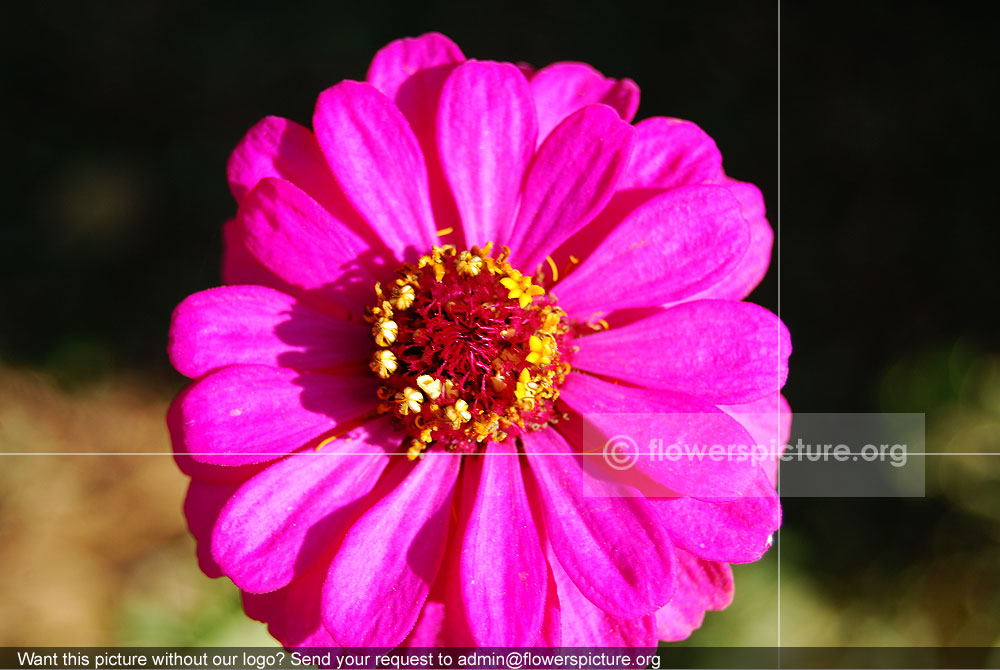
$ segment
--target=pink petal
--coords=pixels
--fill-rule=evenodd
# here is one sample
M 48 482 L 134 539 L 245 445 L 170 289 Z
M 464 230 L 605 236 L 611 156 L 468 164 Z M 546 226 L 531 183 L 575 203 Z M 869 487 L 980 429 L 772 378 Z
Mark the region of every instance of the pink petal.
M 294 183 L 307 192 L 323 193 L 325 187 L 334 183 L 313 135 L 310 130 L 293 121 L 269 115 L 253 126 L 242 139 L 230 156 L 227 166 L 227 174 L 231 191 L 238 203 L 264 177 L 278 177 Z
M 427 168 L 416 138 L 407 121 L 394 104 L 370 84 L 344 81 L 324 91 L 318 98 L 314 118 L 314 125 L 320 145 L 333 173 L 349 201 L 397 256 L 410 258 L 429 249 L 437 239 L 428 193 Z
M 526 175 L 521 205 L 509 244 L 517 266 L 529 274 L 553 250 L 583 227 L 607 204 L 626 165 L 632 148 L 634 130 L 606 105 L 589 105 L 570 116 L 557 127 L 539 149 Z
M 649 188 L 668 189 L 686 185 L 715 183 L 723 179 L 722 157 L 714 141 L 694 123 L 672 118 L 654 117 L 635 124 L 636 136 L 635 146 L 629 164 L 618 185 L 618 189 Z
M 539 115 L 539 142 L 545 139 L 555 127 L 567 117 L 587 104 L 600 103 L 613 107 L 624 122 L 631 122 L 639 106 L 639 88 L 631 79 L 617 80 L 605 77 L 586 63 L 560 62 L 544 67 L 531 77 L 531 85 Z
M 286 589 L 264 594 L 255 594 L 241 591 L 241 598 L 244 611 L 248 617 L 267 624 L 269 633 L 277 640 L 282 641 L 286 639 L 284 608 L 287 597 Z
M 250 130 L 231 155 L 227 166 L 230 188 L 238 203 L 264 178 L 279 178 L 292 183 L 361 235 L 370 232 L 348 203 L 331 173 L 314 135 L 310 130 L 288 119 L 271 116 L 263 119 Z
M 506 63 L 468 61 L 453 71 L 444 85 L 438 113 L 438 153 L 461 217 L 466 246 L 482 246 L 491 241 L 508 239 L 525 171 L 534 153 L 537 125 L 531 91 L 523 74 L 513 65 Z
M 453 454 L 429 454 L 413 465 L 400 458 L 383 477 L 385 496 L 356 522 L 345 538 L 332 564 L 323 589 L 324 623 L 334 638 L 343 646 L 397 646 L 413 628 L 440 566 L 444 551 L 450 519 L 452 495 L 461 459 Z
M 560 391 L 560 399 L 581 415 L 585 423 L 587 442 L 583 441 L 584 432 L 564 430 L 570 442 L 588 453 L 621 438 L 632 447 L 628 469 L 617 469 L 617 481 L 632 483 L 649 497 L 677 494 L 708 498 L 729 498 L 741 496 L 755 481 L 758 471 L 751 449 L 752 438 L 739 423 L 710 403 L 677 392 L 620 386 L 584 374 L 570 374 Z M 653 490 L 634 480 L 633 472 L 640 473 L 669 490 Z M 667 457 L 673 444 L 686 451 L 692 456 L 676 459 Z M 714 445 L 733 450 L 713 456 L 708 449 Z M 591 472 L 596 472 L 602 464 L 602 458 L 587 463 Z
M 524 434 L 523 443 L 533 475 L 534 490 L 544 511 L 545 529 L 559 562 L 584 596 L 602 610 L 619 618 L 633 619 L 655 611 L 669 600 L 673 590 L 672 546 L 669 538 L 656 521 L 652 508 L 644 498 L 626 495 L 620 487 L 594 478 L 582 467 L 581 458 L 557 432 L 549 430 Z
M 467 457 L 465 467 L 471 471 L 463 479 L 462 506 L 469 509 L 462 545 L 459 575 L 463 603 L 475 642 L 483 646 L 530 646 L 539 637 L 543 622 L 548 578 L 546 565 L 524 487 L 518 455 L 514 446 L 509 443 L 503 445 L 490 443 L 483 457 Z
M 278 611 L 283 605 L 286 594 L 284 589 L 263 594 L 241 591 L 241 599 L 244 611 L 251 619 L 265 623 L 276 618 Z
M 323 586 L 332 558 L 332 551 L 321 559 L 317 560 L 305 573 L 295 579 L 283 590 L 286 594 L 283 614 L 283 636 L 279 639 L 285 646 L 306 647 L 334 647 L 338 646 L 323 624 L 321 607 Z
M 406 647 L 439 647 L 448 646 L 444 635 L 448 621 L 444 603 L 428 599 L 424 604 L 414 628 L 405 639 L 401 646 Z
M 759 464 L 767 474 L 772 486 L 776 485 L 779 461 L 789 440 L 792 417 L 791 409 L 786 400 L 779 392 L 751 403 L 736 405 L 722 405 L 718 407 L 737 420 L 746 428 L 753 438 L 755 443 L 765 450 L 767 458 Z
M 552 254 L 559 268 L 568 266 L 570 255 L 586 259 L 611 231 L 637 207 L 672 188 L 711 181 L 728 188 L 741 204 L 743 217 L 749 223 L 750 243 L 744 256 L 725 278 L 688 299 L 712 298 L 743 299 L 766 273 L 773 234 L 763 215 L 763 201 L 755 187 L 731 180 L 723 175 L 717 163 L 718 152 L 710 138 L 694 125 L 674 119 L 655 118 L 636 124 L 636 143 L 628 168 L 619 181 L 616 192 L 605 208 L 594 220 Z M 669 121 L 669 129 L 683 136 L 673 139 L 670 132 L 660 135 L 656 131 Z M 677 146 L 667 143 L 677 139 Z
M 575 585 L 550 550 L 549 561 L 557 588 L 562 625 L 562 647 L 656 647 L 655 615 L 650 614 L 634 619 L 623 619 L 607 613 L 588 600 Z
M 295 450 L 323 434 L 360 416 L 374 408 L 378 383 L 374 376 L 346 377 L 253 365 L 242 365 L 219 370 L 193 384 L 179 400 L 180 423 L 178 438 L 197 462 L 222 465 L 243 465 L 270 460 Z
M 439 635 L 444 646 L 473 647 L 477 644 L 471 630 L 472 623 L 465 604 L 465 596 L 461 576 L 462 551 L 465 538 L 465 529 L 469 524 L 472 506 L 465 503 L 461 496 L 477 489 L 478 471 L 474 472 L 468 467 L 461 467 L 455 490 L 461 492 L 452 509 L 452 522 L 444 557 L 430 595 L 429 600 L 438 600 L 442 602 L 446 618 L 446 624 Z
M 345 321 L 322 313 L 281 292 L 260 286 L 228 286 L 203 291 L 189 296 L 173 312 L 168 349 L 171 361 L 180 373 L 193 378 L 224 366 L 246 363 L 310 370 L 320 370 L 351 362 L 364 361 L 372 346 L 369 328 L 363 324 Z
M 442 88 L 447 77 L 465 59 L 458 47 L 442 35 L 430 33 L 417 38 L 406 38 L 392 43 L 377 54 L 368 75 L 368 81 L 394 102 L 409 123 L 417 139 L 427 164 L 430 199 L 437 229 L 460 228 L 457 210 L 441 166 L 437 148 L 436 121 Z
M 546 561 L 546 571 L 548 584 L 547 588 L 545 610 L 541 633 L 534 646 L 539 647 L 563 647 L 563 628 L 561 607 L 556 583 L 550 563 L 556 559 L 552 558 L 550 549 Z M 590 607 L 594 607 L 592 603 L 586 601 Z
M 242 203 L 237 217 L 238 233 L 245 247 L 268 269 L 289 285 L 295 293 L 360 314 L 361 308 L 373 299 L 374 273 L 379 273 L 388 260 L 304 193 L 289 182 L 268 178 L 260 182 Z
M 218 516 L 225 505 L 240 487 L 242 482 L 223 484 L 215 484 L 192 480 L 189 484 L 183 505 L 183 510 L 189 530 L 196 541 L 196 553 L 200 569 L 210 578 L 217 578 L 223 575 L 222 570 L 211 554 L 211 536 Z
M 573 236 L 562 243 L 551 255 L 561 273 L 566 276 L 574 270 L 582 259 L 587 259 L 612 231 L 635 209 L 655 196 L 665 193 L 663 189 L 629 189 L 627 190 L 617 190 L 604 208 L 591 222 Z
M 756 481 L 745 492 L 741 499 L 732 501 L 705 501 L 686 497 L 662 498 L 651 500 L 676 546 L 707 560 L 740 563 L 755 561 L 771 546 L 771 535 L 780 527 L 781 511 L 779 500 L 765 473 L 758 468 Z
M 237 487 L 266 467 L 266 463 L 260 463 L 238 466 L 218 465 L 199 462 L 190 455 L 190 449 L 184 440 L 185 424 L 182 408 L 187 394 L 198 384 L 192 383 L 181 391 L 173 400 L 167 412 L 167 424 L 173 449 L 173 457 L 180 470 L 193 479 L 208 484 L 231 484 Z
M 693 556 L 682 550 L 677 550 L 678 585 L 676 594 L 669 604 L 656 613 L 657 635 L 663 641 L 677 641 L 687 638 L 691 632 L 701 626 L 706 610 L 723 610 L 730 604 L 733 594 L 733 579 L 730 567 L 724 563 L 709 562 Z
M 750 294 L 766 275 L 771 259 L 774 233 L 765 216 L 763 197 L 758 189 L 751 184 L 726 179 L 725 185 L 740 202 L 744 217 L 749 224 L 750 242 L 747 251 L 736 267 L 720 282 L 706 289 L 690 299 L 712 298 L 719 299 L 741 300 Z
M 221 277 L 224 284 L 231 285 L 258 285 L 270 287 L 288 294 L 295 294 L 299 291 L 293 286 L 276 275 L 266 267 L 246 249 L 238 223 L 234 218 L 226 221 L 222 229 L 223 247 L 221 269 Z
M 387 97 L 394 100 L 401 86 L 416 73 L 427 69 L 450 64 L 459 64 L 465 60 L 460 48 L 444 35 L 432 32 L 413 38 L 402 38 L 391 42 L 377 52 L 368 70 L 367 81 L 379 90 Z
M 575 341 L 581 348 L 572 361 L 577 368 L 654 388 L 675 390 L 702 397 L 714 403 L 739 404 L 753 401 L 780 390 L 787 376 L 787 360 L 791 350 L 790 337 L 784 324 L 772 313 L 752 303 L 709 300 L 701 300 L 679 304 L 663 312 L 625 326 L 587 336 Z
M 588 321 L 598 315 L 618 309 L 653 306 L 686 298 L 718 282 L 732 271 L 746 251 L 749 241 L 748 227 L 741 213 L 739 203 L 724 186 L 691 186 L 674 189 L 652 199 L 631 212 L 597 247 L 574 272 L 555 287 L 562 308 L 571 316 L 582 321 Z
M 279 117 L 269 116 L 257 123 L 240 142 L 231 155 L 227 167 L 230 188 L 237 202 L 241 201 L 261 179 L 272 177 L 281 178 L 294 184 L 320 202 L 338 189 L 314 136 L 310 130 L 292 121 Z
M 309 450 L 298 452 L 268 467 L 243 485 L 222 511 L 212 536 L 212 554 L 224 572 L 240 588 L 250 592 L 263 593 L 284 587 L 327 549 L 329 542 L 340 534 L 359 512 L 356 503 L 371 490 L 389 460 L 387 448 L 395 434 L 387 418 L 382 418 L 328 444 L 319 451 Z

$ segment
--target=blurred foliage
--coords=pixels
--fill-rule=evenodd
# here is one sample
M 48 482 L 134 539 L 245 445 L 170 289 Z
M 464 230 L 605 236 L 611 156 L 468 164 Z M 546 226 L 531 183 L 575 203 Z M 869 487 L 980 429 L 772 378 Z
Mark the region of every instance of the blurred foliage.
M 119 376 L 66 391 L 52 376 L 0 367 L 0 453 L 57 454 L 4 457 L 0 475 L 0 587 L 0 645 L 182 645 L 275 644 L 261 625 L 243 616 L 236 588 L 226 580 L 210 581 L 199 571 L 181 510 L 187 480 L 171 461 L 164 420 L 168 399 L 162 389 L 151 388 L 144 379 Z

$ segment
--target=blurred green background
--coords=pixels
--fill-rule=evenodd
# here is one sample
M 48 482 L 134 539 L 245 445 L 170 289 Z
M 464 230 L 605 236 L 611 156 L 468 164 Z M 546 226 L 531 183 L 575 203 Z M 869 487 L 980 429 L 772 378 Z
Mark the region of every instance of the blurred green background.
M 187 294 L 218 283 L 221 222 L 235 211 L 223 174 L 228 153 L 252 124 L 269 113 L 308 123 L 317 93 L 343 78 L 362 79 L 374 51 L 392 39 L 438 29 L 453 38 L 470 57 L 529 62 L 584 60 L 611 76 L 634 78 L 643 90 L 639 117 L 666 115 L 695 120 L 720 144 L 728 174 L 760 185 L 776 224 L 779 192 L 779 11 L 776 3 L 386 3 L 216 3 L 40 2 L 9 8 L 0 30 L 3 167 L 0 246 L 0 450 L 8 452 L 143 452 L 145 456 L 3 457 L 0 477 L 0 645 L 269 644 L 264 628 L 242 616 L 234 587 L 200 575 L 180 511 L 185 482 L 170 459 L 162 415 L 183 380 L 170 369 L 164 352 L 170 309 Z M 777 262 L 752 299 L 781 313 L 795 344 L 786 394 L 796 412 L 927 412 L 927 451 L 1000 453 L 1000 354 L 998 350 L 996 217 L 989 205 L 996 134 L 990 126 L 997 60 L 989 23 L 967 12 L 924 3 L 874 7 L 847 2 L 827 9 L 785 5 L 780 14 L 780 294 Z M 925 499 L 789 499 L 784 502 L 779 590 L 777 550 L 754 565 L 736 566 L 737 595 L 729 611 L 710 614 L 690 645 L 775 645 L 784 645 L 987 646 L 1000 644 L 1000 456 L 928 456 Z

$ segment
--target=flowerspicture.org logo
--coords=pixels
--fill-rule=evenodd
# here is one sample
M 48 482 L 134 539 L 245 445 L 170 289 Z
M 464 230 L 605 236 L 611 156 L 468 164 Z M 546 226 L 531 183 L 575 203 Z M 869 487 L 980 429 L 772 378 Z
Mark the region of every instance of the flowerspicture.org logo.
M 758 560 L 781 521 L 773 481 L 776 459 L 661 461 L 640 458 L 635 467 L 672 496 L 625 495 L 612 473 L 631 459 L 626 442 L 612 449 L 607 476 L 581 467 L 584 414 L 604 417 L 588 428 L 608 437 L 635 434 L 635 425 L 614 418 L 628 412 L 703 418 L 661 422 L 656 429 L 672 442 L 715 444 L 785 443 L 790 413 L 781 395 L 791 346 L 787 329 L 772 312 L 743 301 L 768 270 L 773 235 L 757 188 L 725 176 L 715 143 L 695 123 L 658 116 L 632 124 L 640 101 L 634 81 L 609 79 L 583 63 L 557 63 L 540 69 L 468 58 L 440 33 L 392 42 L 376 54 L 365 81 L 341 81 L 318 96 L 311 130 L 286 119 L 265 117 L 238 144 L 227 167 L 237 215 L 224 226 L 223 286 L 191 295 L 174 310 L 168 351 L 176 369 L 192 380 L 171 405 L 168 421 L 178 465 L 191 479 L 184 508 L 205 574 L 230 578 L 243 592 L 244 609 L 286 647 L 648 647 L 689 636 L 707 612 L 728 606 L 734 589 L 729 563 Z M 781 418 L 774 426 L 753 420 L 764 412 Z

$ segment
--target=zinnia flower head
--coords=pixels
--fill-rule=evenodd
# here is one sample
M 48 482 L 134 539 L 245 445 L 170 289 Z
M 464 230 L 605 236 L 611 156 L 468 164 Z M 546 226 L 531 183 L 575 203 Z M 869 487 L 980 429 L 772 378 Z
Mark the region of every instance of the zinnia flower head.
M 225 227 L 224 286 L 189 296 L 174 312 L 169 352 L 176 369 L 194 380 L 174 401 L 168 419 L 178 464 L 192 479 L 184 507 L 205 574 L 228 577 L 243 591 L 245 609 L 287 647 L 345 645 L 647 645 L 688 636 L 708 610 L 724 608 L 733 596 L 729 563 L 757 560 L 781 518 L 773 487 L 774 463 L 747 459 L 637 460 L 633 472 L 671 495 L 653 496 L 581 466 L 583 424 L 607 438 L 661 428 L 665 439 L 698 444 L 765 444 L 787 426 L 787 408 L 780 396 L 790 347 L 787 331 L 774 314 L 742 300 L 761 279 L 769 264 L 772 236 L 757 188 L 725 177 L 715 143 L 693 123 L 658 116 L 630 126 L 640 95 L 633 81 L 608 79 L 583 63 L 558 63 L 536 71 L 506 63 L 470 60 L 440 33 L 390 43 L 376 55 L 365 82 L 343 81 L 318 96 L 312 130 L 272 116 L 254 126 L 233 153 L 227 172 L 239 212 Z

